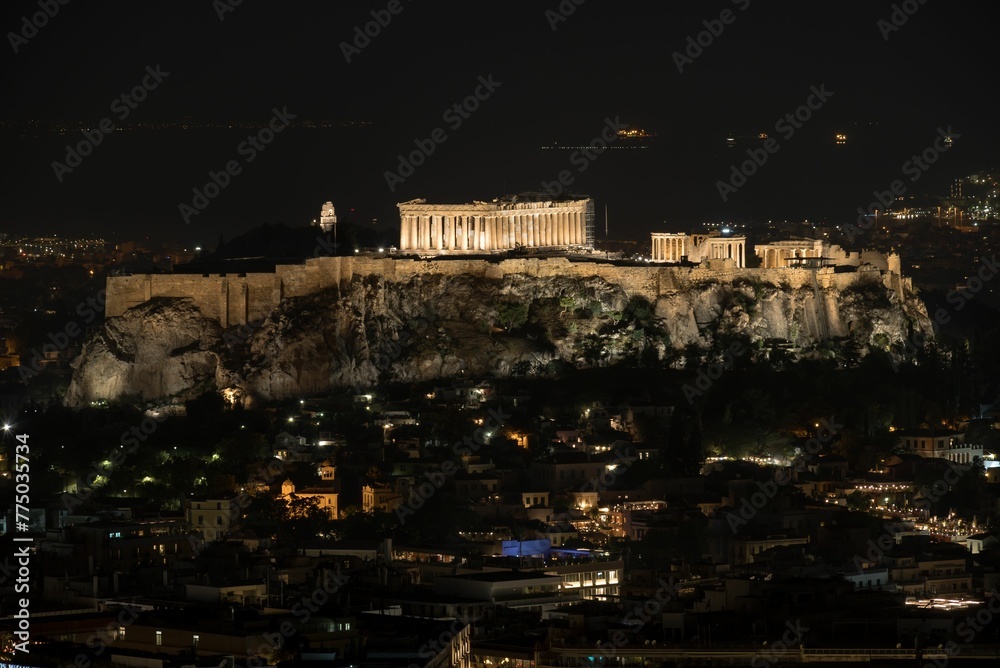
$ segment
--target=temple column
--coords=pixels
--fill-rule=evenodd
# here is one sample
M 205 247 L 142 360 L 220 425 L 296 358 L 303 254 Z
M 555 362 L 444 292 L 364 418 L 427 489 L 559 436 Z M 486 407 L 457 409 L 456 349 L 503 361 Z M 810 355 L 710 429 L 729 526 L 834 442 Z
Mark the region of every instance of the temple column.
M 527 214 L 521 215 L 521 244 L 526 247 L 531 245 L 530 240 L 530 227 L 531 217 Z

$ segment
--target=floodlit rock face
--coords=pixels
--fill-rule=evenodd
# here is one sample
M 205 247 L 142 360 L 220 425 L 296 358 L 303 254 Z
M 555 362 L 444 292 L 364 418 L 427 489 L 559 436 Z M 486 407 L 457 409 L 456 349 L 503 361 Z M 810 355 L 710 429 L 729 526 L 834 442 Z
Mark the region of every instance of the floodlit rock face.
M 902 350 L 915 330 L 932 337 L 931 325 L 922 301 L 906 294 L 897 275 L 873 273 L 833 286 L 761 282 L 745 272 L 733 279 L 694 281 L 662 289 L 654 301 L 602 277 L 506 275 L 495 277 L 465 275 L 423 274 L 395 280 L 381 275 L 357 276 L 339 286 L 287 299 L 260 321 L 223 330 L 216 318 L 206 316 L 190 298 L 157 297 L 109 318 L 103 330 L 89 341 L 77 361 L 66 403 L 77 406 L 100 400 L 184 401 L 208 390 L 229 390 L 261 400 L 280 399 L 343 388 L 370 388 L 383 381 L 412 382 L 459 376 L 544 375 L 565 364 L 583 367 L 620 363 L 681 365 L 684 358 L 678 352 L 694 346 L 708 351 L 722 336 L 742 335 L 758 346 L 770 339 L 784 340 L 801 355 L 817 354 L 825 342 L 850 337 L 863 355 L 874 348 Z
M 65 399 L 68 405 L 83 405 L 93 401 L 132 398 L 169 400 L 174 397 L 181 399 L 205 389 L 215 389 L 214 378 L 220 363 L 218 344 L 223 333 L 218 324 L 202 316 L 189 300 L 158 298 L 130 310 L 122 317 L 108 319 L 103 329 L 86 343 L 81 355 L 74 363 L 74 375 Z

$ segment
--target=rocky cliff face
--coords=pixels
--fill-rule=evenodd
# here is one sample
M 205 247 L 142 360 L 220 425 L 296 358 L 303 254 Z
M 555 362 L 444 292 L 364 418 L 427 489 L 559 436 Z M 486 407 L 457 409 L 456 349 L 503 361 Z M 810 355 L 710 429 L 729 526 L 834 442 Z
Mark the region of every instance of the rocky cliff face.
M 258 399 L 280 399 L 346 387 L 369 388 L 383 381 L 418 381 L 457 376 L 544 374 L 563 363 L 584 367 L 621 362 L 683 364 L 680 350 L 710 349 L 725 335 L 743 335 L 758 345 L 769 339 L 786 339 L 801 354 L 812 354 L 833 337 L 851 337 L 863 354 L 873 347 L 902 348 L 914 330 L 933 335 L 924 304 L 876 281 L 841 290 L 790 288 L 743 279 L 732 283 L 707 281 L 661 297 L 653 305 L 602 279 L 506 277 L 501 279 L 429 275 L 398 284 L 378 277 L 356 278 L 346 287 L 286 301 L 261 322 L 225 331 L 185 299 L 155 299 L 108 320 L 103 330 L 85 345 L 65 400 L 75 407 L 99 400 L 183 401 L 207 390 L 224 390 Z

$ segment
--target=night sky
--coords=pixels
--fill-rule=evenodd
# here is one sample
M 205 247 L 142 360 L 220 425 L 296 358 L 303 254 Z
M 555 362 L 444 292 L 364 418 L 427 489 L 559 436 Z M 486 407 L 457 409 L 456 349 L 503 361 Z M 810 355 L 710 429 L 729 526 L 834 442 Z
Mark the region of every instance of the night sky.
M 607 204 L 614 238 L 646 238 L 650 231 L 686 231 L 712 219 L 759 224 L 769 218 L 806 218 L 845 222 L 902 174 L 904 162 L 933 144 L 940 126 L 960 135 L 951 150 L 909 187 L 911 192 L 946 192 L 953 178 L 997 165 L 998 128 L 993 103 L 992 17 L 983 3 L 928 1 L 885 40 L 877 21 L 890 19 L 894 3 L 781 3 L 762 0 L 618 3 L 588 0 L 552 28 L 560 2 L 439 2 L 399 0 L 401 10 L 348 64 L 341 46 L 389 2 L 268 2 L 248 0 L 219 17 L 222 2 L 98 2 L 71 0 L 14 54 L 10 33 L 23 32 L 22 18 L 40 11 L 38 3 L 16 0 L 3 5 L 2 90 L 3 197 L 0 206 L 0 231 L 79 236 L 98 234 L 116 241 L 146 237 L 212 245 L 222 232 L 228 238 L 264 223 L 304 224 L 317 217 L 321 203 L 333 199 L 342 219 L 375 226 L 391 238 L 398 223 L 394 204 L 421 196 L 432 202 L 462 202 L 535 189 L 567 169 L 575 178 L 570 191 L 593 195 L 601 213 Z M 112 105 L 157 66 L 169 73 L 81 163 L 58 182 L 52 163 L 66 160 L 66 146 L 84 139 L 75 122 L 95 125 L 125 107 Z M 778 138 L 781 147 L 744 187 L 723 203 L 716 185 L 753 144 L 728 149 L 725 138 L 764 132 Z M 585 164 L 569 150 L 543 150 L 542 146 L 587 144 L 600 135 L 610 117 L 659 134 L 653 148 L 610 151 Z M 299 123 L 332 121 L 331 128 L 290 127 L 249 162 L 239 146 L 256 129 L 223 127 L 234 122 L 267 123 L 274 108 L 288 110 Z M 178 207 L 232 159 L 242 171 L 187 224 Z M 394 192 L 384 174 L 440 127 L 448 137 Z M 790 139 L 774 131 L 776 121 L 806 102 L 813 85 L 835 93 Z M 726 9 L 735 19 L 680 73 L 673 56 Z M 456 129 L 443 114 L 490 76 L 501 85 Z M 836 132 L 848 133 L 848 146 L 835 146 Z

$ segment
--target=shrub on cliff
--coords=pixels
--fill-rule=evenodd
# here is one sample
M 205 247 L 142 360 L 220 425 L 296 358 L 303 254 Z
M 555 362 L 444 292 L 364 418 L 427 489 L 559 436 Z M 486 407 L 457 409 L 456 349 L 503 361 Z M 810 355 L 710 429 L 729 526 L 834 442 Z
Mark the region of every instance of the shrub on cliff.
M 856 283 L 844 289 L 841 294 L 847 304 L 855 305 L 867 310 L 880 310 L 892 308 L 892 303 L 888 296 L 885 288 L 880 282 L 872 280 Z

